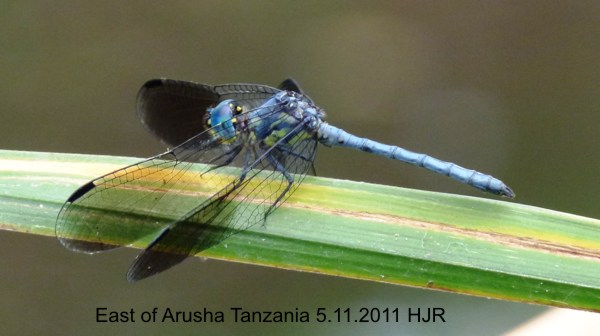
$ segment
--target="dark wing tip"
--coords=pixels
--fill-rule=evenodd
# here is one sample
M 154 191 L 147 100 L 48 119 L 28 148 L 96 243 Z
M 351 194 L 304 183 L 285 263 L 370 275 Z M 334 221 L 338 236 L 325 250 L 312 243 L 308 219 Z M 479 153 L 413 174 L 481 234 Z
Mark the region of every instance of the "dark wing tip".
M 148 89 L 164 85 L 164 80 L 162 79 L 154 79 L 147 81 L 142 87 L 142 89 Z
M 178 253 L 174 251 L 169 251 L 163 246 L 164 240 L 172 231 L 168 226 L 160 233 L 146 249 L 139 254 L 131 265 L 126 276 L 128 282 L 132 283 L 152 276 L 162 272 L 180 263 L 188 257 L 188 253 Z
M 83 185 L 76 190 L 67 200 L 68 203 L 72 203 L 91 190 L 96 187 L 92 180 L 84 185 Z
M 287 78 L 277 87 L 282 90 L 293 91 L 302 94 L 304 94 L 303 90 L 301 89 L 299 85 L 294 79 L 290 77 L 291 78 Z
M 188 254 L 183 254 L 155 251 L 149 248 L 140 253 L 140 254 L 132 264 L 127 273 L 127 281 L 131 283 L 147 278 L 160 273 L 178 264 L 187 258 Z

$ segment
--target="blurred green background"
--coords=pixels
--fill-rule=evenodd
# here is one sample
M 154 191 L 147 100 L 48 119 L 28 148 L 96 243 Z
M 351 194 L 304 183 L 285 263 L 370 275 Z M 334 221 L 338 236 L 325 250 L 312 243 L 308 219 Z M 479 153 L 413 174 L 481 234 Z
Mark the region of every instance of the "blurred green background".
M 600 164 L 598 130 L 600 90 L 600 1 L 452 1 L 213 1 L 127 2 L 3 1 L 0 5 L 0 145 L 1 149 L 120 155 L 146 157 L 165 150 L 139 123 L 134 112 L 136 90 L 149 78 L 164 77 L 209 83 L 248 82 L 274 85 L 292 75 L 328 114 L 328 121 L 353 133 L 422 152 L 500 177 L 517 192 L 516 202 L 599 218 L 598 196 Z M 53 238 L 0 232 L 0 321 L 4 332 L 26 334 L 53 333 L 99 335 L 116 332 L 134 335 L 219 333 L 356 334 L 501 334 L 546 309 L 541 307 L 424 290 L 209 260 L 193 259 L 164 274 L 132 285 L 125 282 L 124 273 L 137 251 L 127 250 L 92 257 L 68 252 Z M 292 325 L 244 324 L 96 324 L 95 307 L 141 311 L 168 307 L 179 310 L 224 309 L 235 306 L 258 310 L 313 310 L 317 307 L 445 307 L 447 324 L 296 324 Z M 317 156 L 317 173 L 323 176 L 486 197 L 480 192 L 428 172 L 363 153 L 321 147 Z

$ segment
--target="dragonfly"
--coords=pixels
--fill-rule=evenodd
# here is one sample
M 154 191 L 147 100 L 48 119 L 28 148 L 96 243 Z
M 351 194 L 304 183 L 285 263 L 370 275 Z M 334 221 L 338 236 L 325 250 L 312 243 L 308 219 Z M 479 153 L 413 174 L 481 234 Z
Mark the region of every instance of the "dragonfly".
M 330 147 L 347 147 L 415 165 L 452 178 L 489 193 L 511 198 L 516 195 L 508 186 L 494 177 L 422 154 L 353 135 L 326 122 L 324 110 L 317 106 L 293 79 L 286 79 L 277 88 L 255 84 L 237 84 L 207 85 L 194 82 L 166 79 L 155 79 L 144 83 L 137 96 L 136 113 L 149 131 L 171 148 L 164 153 L 125 167 L 92 180 L 78 188 L 66 201 L 58 214 L 55 230 L 59 241 L 70 250 L 91 254 L 129 245 L 144 238 L 150 238 L 147 247 L 139 253 L 127 271 L 127 280 L 133 282 L 155 275 L 178 264 L 187 258 L 218 244 L 230 236 L 262 222 L 295 191 L 307 174 L 315 175 L 314 160 L 318 143 Z

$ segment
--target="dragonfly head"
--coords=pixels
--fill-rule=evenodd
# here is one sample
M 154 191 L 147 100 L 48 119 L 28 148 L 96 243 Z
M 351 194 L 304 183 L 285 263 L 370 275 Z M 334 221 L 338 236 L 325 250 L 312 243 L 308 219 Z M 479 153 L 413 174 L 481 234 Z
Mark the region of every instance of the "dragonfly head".
M 208 108 L 207 111 L 206 124 L 214 130 L 215 134 L 224 139 L 232 139 L 236 134 L 235 125 L 237 121 L 236 120 L 235 115 L 240 114 L 243 110 L 241 106 L 237 105 L 232 99 L 228 99 L 221 102 L 213 108 Z

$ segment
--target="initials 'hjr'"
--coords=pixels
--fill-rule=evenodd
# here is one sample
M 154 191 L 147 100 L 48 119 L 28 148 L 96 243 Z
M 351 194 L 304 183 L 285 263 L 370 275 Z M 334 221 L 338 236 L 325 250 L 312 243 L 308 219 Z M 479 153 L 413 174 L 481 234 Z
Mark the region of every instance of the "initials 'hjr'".
M 409 308 L 408 313 L 408 323 L 413 322 L 413 317 L 416 322 L 436 322 L 436 317 L 439 318 L 442 322 L 446 322 L 443 316 L 445 312 L 444 308 L 429 308 L 421 310 L 421 308 L 415 308 L 417 309 Z

